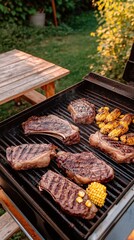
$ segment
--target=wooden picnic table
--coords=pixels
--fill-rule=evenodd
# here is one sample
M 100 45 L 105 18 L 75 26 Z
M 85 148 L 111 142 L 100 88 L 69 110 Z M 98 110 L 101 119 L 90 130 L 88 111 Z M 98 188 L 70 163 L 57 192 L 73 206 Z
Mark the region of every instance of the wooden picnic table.
M 38 103 L 55 94 L 55 81 L 67 75 L 70 71 L 66 69 L 40 58 L 31 55 L 22 51 L 14 49 L 5 53 L 0 54 L 0 104 L 2 104 L 19 97 L 23 97 L 32 103 Z M 45 96 L 42 94 L 36 91 L 36 89 L 41 87 L 45 92 Z

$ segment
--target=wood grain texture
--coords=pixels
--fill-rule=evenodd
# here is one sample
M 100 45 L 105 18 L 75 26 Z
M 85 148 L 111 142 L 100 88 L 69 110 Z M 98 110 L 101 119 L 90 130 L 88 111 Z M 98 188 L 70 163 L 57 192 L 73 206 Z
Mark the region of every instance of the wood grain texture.
M 17 224 L 8 212 L 5 212 L 0 218 L 0 240 L 5 240 L 9 239 L 12 235 L 20 229 L 18 224 Z
M 55 93 L 55 86 L 54 82 L 58 79 L 59 79 L 67 75 L 70 71 L 66 69 L 40 58 L 35 57 L 31 55 L 15 49 L 11 51 L 1 54 L 0 55 L 0 104 L 2 104 L 6 102 L 24 95 L 28 93 L 28 91 L 34 90 L 38 88 L 39 87 L 44 87 L 42 88 L 46 90 L 45 91 L 47 97 L 53 96 Z
M 30 92 L 24 94 L 22 97 L 26 100 L 32 104 L 37 104 L 44 101 L 45 99 L 46 101 L 46 97 L 42 94 L 36 91 L 36 90 L 33 90 L 29 91 Z

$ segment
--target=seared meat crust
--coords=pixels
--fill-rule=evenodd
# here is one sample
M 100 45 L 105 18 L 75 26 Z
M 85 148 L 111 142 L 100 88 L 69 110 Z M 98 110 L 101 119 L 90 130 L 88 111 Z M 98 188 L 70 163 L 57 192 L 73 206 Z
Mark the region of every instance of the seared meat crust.
M 74 122 L 77 123 L 90 124 L 94 121 L 95 115 L 95 105 L 90 103 L 87 98 L 80 98 L 82 99 L 77 99 L 73 101 L 72 100 L 68 106 L 68 110 L 71 114 L 71 118 L 72 117 Z
M 22 127 L 24 131 L 25 134 L 46 134 L 52 136 L 61 140 L 64 144 L 69 145 L 75 144 L 79 142 L 80 140 L 79 128 L 76 126 L 68 122 L 67 120 L 63 119 L 51 114 L 52 115 L 37 117 L 38 116 L 34 116 L 30 117 L 27 121 L 22 123 Z
M 45 167 L 49 165 L 50 161 L 56 154 L 56 149 L 57 147 L 52 144 L 23 144 L 21 145 L 8 147 L 6 150 L 6 155 L 8 163 L 10 164 L 13 169 L 18 170 L 22 170 L 26 169 L 35 168 Z
M 62 210 L 71 215 L 77 216 L 81 217 L 85 219 L 92 219 L 96 215 L 97 209 L 93 202 L 90 208 L 85 205 L 86 200 L 90 199 L 89 198 L 84 189 L 81 188 L 74 183 L 70 181 L 64 177 L 50 170 L 48 172 L 43 175 L 39 183 L 39 190 L 41 191 L 46 190 L 59 205 L 62 209 Z M 85 191 L 85 196 L 83 198 L 83 202 L 79 203 L 76 200 L 77 196 L 78 198 L 78 193 L 81 189 L 84 193 Z
M 64 152 L 60 151 L 62 152 L 58 152 L 56 160 L 56 162 L 59 168 L 61 168 L 66 173 L 68 177 L 74 181 L 79 184 L 87 184 L 95 181 L 103 183 L 112 180 L 114 177 L 114 172 L 112 168 L 102 160 L 101 160 L 95 156 L 92 152 L 86 152 L 78 153 Z
M 127 145 L 119 141 L 113 140 L 111 139 L 106 135 L 101 134 L 98 130 L 95 134 L 91 134 L 89 138 L 89 141 L 90 145 L 95 147 L 98 148 L 103 151 L 107 154 L 110 155 L 112 159 L 116 161 L 118 163 L 129 163 L 134 162 L 134 147 L 132 146 Z

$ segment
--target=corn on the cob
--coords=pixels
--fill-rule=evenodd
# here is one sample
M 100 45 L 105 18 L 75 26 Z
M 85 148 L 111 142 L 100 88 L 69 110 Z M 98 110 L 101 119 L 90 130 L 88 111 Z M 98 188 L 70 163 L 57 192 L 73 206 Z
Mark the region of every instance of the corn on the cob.
M 106 123 L 109 122 L 113 121 L 118 118 L 121 114 L 121 113 L 120 109 L 116 108 L 112 111 L 112 112 L 108 114 L 105 120 Z
M 119 126 L 111 131 L 108 135 L 110 138 L 120 137 L 122 135 L 127 132 L 129 128 L 127 127 L 129 126 L 125 126 L 119 125 Z
M 101 126 L 100 132 L 104 134 L 107 134 L 119 125 L 119 121 L 118 120 L 114 120 L 114 121 L 109 122 L 102 127 Z
M 122 125 L 126 123 L 127 125 L 131 125 L 130 124 L 132 120 L 132 114 L 128 113 L 129 114 L 125 114 L 121 120 L 120 121 L 120 122 Z
M 100 107 L 102 108 L 98 109 L 98 113 L 95 118 L 97 122 L 99 122 L 104 121 L 107 116 L 109 113 L 109 108 L 107 107 Z
M 107 194 L 106 191 L 106 187 L 100 183 L 96 182 L 92 182 L 94 183 L 89 184 L 86 190 L 86 192 L 88 195 L 91 201 L 92 202 L 98 206 L 101 207 L 104 205 Z
M 101 128 L 105 126 L 105 122 L 100 122 L 97 124 L 99 128 Z
M 121 141 L 129 145 L 134 145 L 134 133 L 127 133 L 129 134 L 122 135 L 120 138 Z

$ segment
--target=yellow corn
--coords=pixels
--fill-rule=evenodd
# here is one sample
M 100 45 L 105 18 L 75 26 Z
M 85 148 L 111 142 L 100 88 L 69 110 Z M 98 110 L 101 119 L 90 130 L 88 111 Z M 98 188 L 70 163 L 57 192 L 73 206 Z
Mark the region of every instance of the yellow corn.
M 88 195 L 91 201 L 92 202 L 98 206 L 101 207 L 104 205 L 107 194 L 106 191 L 106 187 L 100 183 L 96 182 L 94 182 L 89 185 L 88 186 L 86 190 L 86 192 Z
M 89 200 L 88 199 L 85 203 L 86 206 L 90 208 L 92 205 L 91 201 Z
M 105 120 L 106 123 L 114 120 L 118 118 L 121 114 L 121 113 L 120 109 L 116 108 L 112 111 L 112 112 L 108 114 Z
M 120 139 L 121 141 L 129 145 L 134 145 L 134 133 L 128 133 L 126 134 L 121 136 Z
M 106 123 L 102 122 L 99 124 L 98 125 L 99 128 L 102 128 L 106 125 L 104 124 Z
M 85 196 L 85 192 L 81 190 L 78 192 L 78 196 L 82 198 Z
M 78 196 L 76 199 L 77 202 L 79 203 L 83 202 L 83 199 L 82 198 Z
M 109 113 L 109 108 L 107 107 L 100 107 L 102 108 L 98 109 L 98 112 L 95 118 L 97 122 L 99 122 L 104 121 L 107 116 Z

